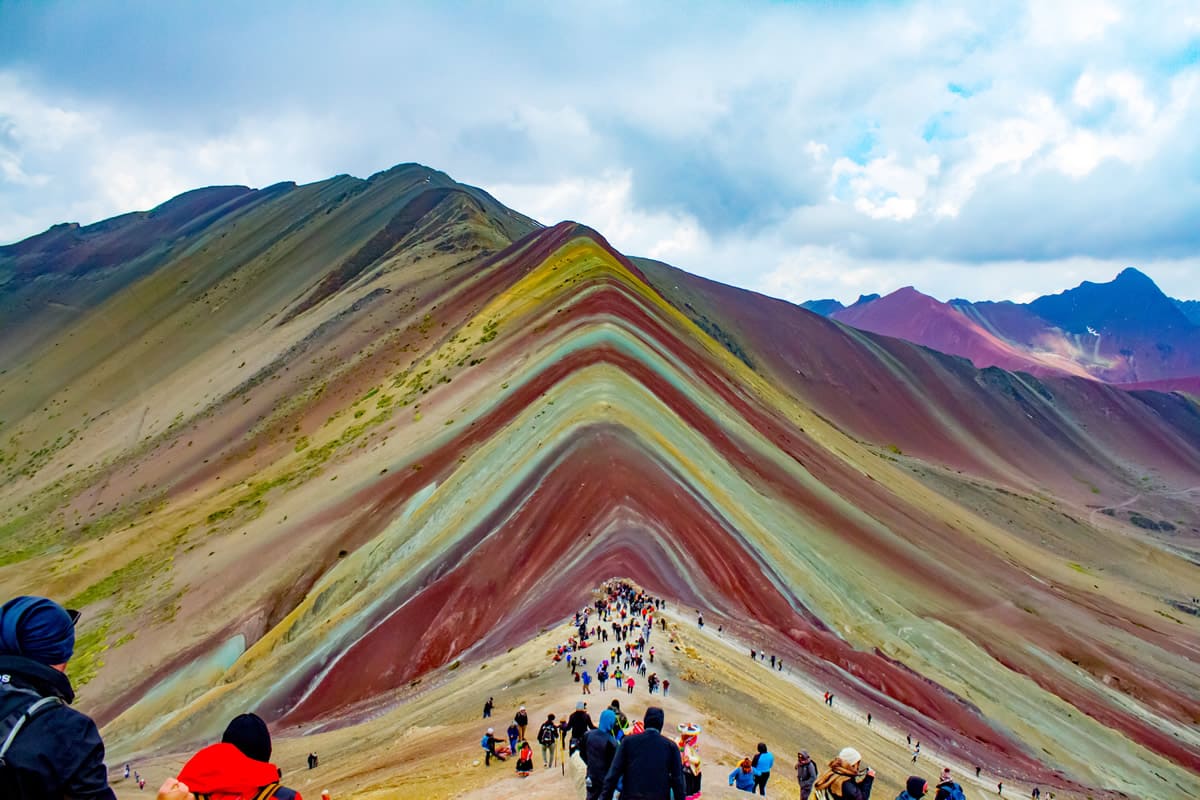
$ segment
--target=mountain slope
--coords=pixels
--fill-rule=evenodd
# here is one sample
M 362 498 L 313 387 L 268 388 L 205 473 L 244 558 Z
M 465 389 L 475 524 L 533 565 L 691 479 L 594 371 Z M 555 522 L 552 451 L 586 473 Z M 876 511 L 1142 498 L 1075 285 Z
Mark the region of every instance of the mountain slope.
M 75 674 L 115 753 L 177 752 L 219 731 L 232 709 L 257 708 L 289 736 L 340 728 L 386 738 L 380 718 L 414 719 L 426 686 L 467 667 L 482 698 L 513 678 L 480 669 L 588 602 L 593 586 L 620 574 L 784 657 L 797 674 L 963 761 L 1082 794 L 1089 788 L 1200 790 L 1199 620 L 1182 590 L 1200 576 L 1194 484 L 1200 468 L 1200 410 L 1183 396 L 1120 390 L 1085 379 L 1022 377 L 852 329 L 781 303 L 617 253 L 594 231 L 569 222 L 545 229 L 433 171 L 405 166 L 339 199 L 356 178 L 298 187 L 253 211 L 212 224 L 193 248 L 115 293 L 41 344 L 37 357 L 0 376 L 6 480 L 0 494 L 0 587 L 51 592 L 86 608 Z M 697 694 L 743 691 L 728 679 L 690 672 L 679 680 Z M 374 769 L 415 770 L 403 755 L 372 754 Z

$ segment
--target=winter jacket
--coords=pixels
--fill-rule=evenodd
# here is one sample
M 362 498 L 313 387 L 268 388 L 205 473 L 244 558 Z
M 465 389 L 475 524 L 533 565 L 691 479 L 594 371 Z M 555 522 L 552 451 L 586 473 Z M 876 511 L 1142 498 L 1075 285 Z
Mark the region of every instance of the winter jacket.
M 587 768 L 587 779 L 589 787 L 602 787 L 603 783 L 614 758 L 618 744 L 612 733 L 615 716 L 609 708 L 601 713 L 599 727 L 586 733 L 579 751 L 581 758 Z
M 57 800 L 68 797 L 78 800 L 115 800 L 115 794 L 108 784 L 103 744 L 95 723 L 86 715 L 68 706 L 75 698 L 68 677 L 58 670 L 24 657 L 12 655 L 0 655 L 0 718 L 6 718 L 12 711 L 23 711 L 43 697 L 58 698 L 62 703 L 49 704 L 22 728 L 10 746 L 6 759 L 9 766 L 0 772 L 0 796 L 33 800 Z M 6 780 L 14 782 L 16 788 L 5 784 Z
M 820 776 L 814 787 L 819 792 L 828 788 L 830 796 L 839 800 L 869 800 L 873 784 L 874 777 L 865 774 L 856 772 L 854 768 L 835 758 L 829 765 L 829 771 Z
M 798 784 L 803 788 L 811 789 L 815 783 L 818 777 L 818 770 L 814 761 L 810 760 L 803 763 L 797 762 L 796 768 Z
M 252 759 L 245 755 L 234 744 L 218 743 L 204 748 L 195 754 L 184 766 L 177 779 L 187 785 L 190 791 L 197 795 L 208 795 L 213 800 L 241 800 L 254 797 L 264 787 L 280 780 L 280 770 L 273 764 Z M 281 800 L 302 800 L 300 794 L 281 786 L 272 796 Z
M 673 792 L 675 798 L 685 798 L 681 759 L 677 745 L 654 728 L 649 728 L 642 733 L 626 736 L 618 748 L 604 782 L 602 800 L 612 800 L 618 783 L 622 781 L 621 800 L 670 800 Z
M 753 775 L 763 775 L 769 773 L 772 769 L 774 762 L 774 756 L 770 752 L 758 754 L 752 771 Z
M 958 786 L 954 781 L 947 781 L 938 784 L 935 800 L 945 800 L 952 796 L 951 793 L 952 789 Z
M 571 733 L 571 738 L 576 739 L 582 739 L 587 733 L 587 732 L 595 727 L 587 711 L 583 710 L 577 710 L 572 713 L 568 719 L 568 723 Z
M 910 794 L 906 788 L 905 790 L 900 792 L 894 800 L 921 800 L 921 798 L 917 798 Z
M 729 784 L 742 791 L 749 792 L 754 792 L 755 786 L 755 777 L 753 771 L 743 771 L 739 765 L 731 773 L 729 777 Z

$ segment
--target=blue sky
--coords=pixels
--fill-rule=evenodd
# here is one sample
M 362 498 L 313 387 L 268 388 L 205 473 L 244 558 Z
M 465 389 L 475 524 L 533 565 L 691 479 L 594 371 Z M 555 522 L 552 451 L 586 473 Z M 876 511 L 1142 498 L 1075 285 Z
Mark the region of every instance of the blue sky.
M 568 217 L 589 223 L 629 254 L 651 256 L 716 279 L 794 300 L 887 291 L 910 284 L 938 297 L 1027 299 L 1138 265 L 1176 297 L 1200 298 L 1200 7 L 1194 2 L 874 3 L 602 4 L 386 3 L 12 3 L 0 1 L 0 242 L 15 241 L 60 221 L 87 222 L 154 205 L 186 189 L 212 184 L 318 180 L 341 172 L 364 176 L 397 163 L 418 160 L 492 191 L 500 200 L 547 223 Z

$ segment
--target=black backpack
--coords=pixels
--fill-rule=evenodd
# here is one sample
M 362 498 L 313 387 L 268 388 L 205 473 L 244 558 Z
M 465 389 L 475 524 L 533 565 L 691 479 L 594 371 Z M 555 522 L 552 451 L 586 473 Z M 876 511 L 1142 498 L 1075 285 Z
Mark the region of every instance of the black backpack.
M 65 705 L 58 696 L 44 697 L 32 690 L 15 687 L 7 683 L 0 683 L 0 798 L 21 798 L 25 796 L 19 769 L 8 762 L 8 754 L 13 744 L 29 722 L 37 716 L 58 706 Z
M 547 722 L 543 724 L 539 732 L 538 739 L 539 743 L 545 745 L 551 745 L 555 743 L 558 735 L 557 730 L 552 723 Z

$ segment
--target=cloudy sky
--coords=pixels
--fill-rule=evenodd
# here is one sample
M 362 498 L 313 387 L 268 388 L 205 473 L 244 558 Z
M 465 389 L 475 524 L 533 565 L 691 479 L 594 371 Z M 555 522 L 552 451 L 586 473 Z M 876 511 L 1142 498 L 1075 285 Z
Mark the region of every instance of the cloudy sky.
M 589 223 L 626 253 L 651 256 L 716 279 L 793 300 L 884 292 L 910 284 L 938 297 L 1026 299 L 1138 265 L 1175 297 L 1200 298 L 1200 4 L 1049 0 L 1029 3 L 544 3 L 315 3 L 311 2 L 0 2 L 0 242 L 15 241 L 60 221 L 88 222 L 154 205 L 186 189 L 213 184 L 313 181 L 344 172 L 364 176 L 402 161 L 420 161 L 490 191 L 503 202 L 548 223 L 567 218 Z

